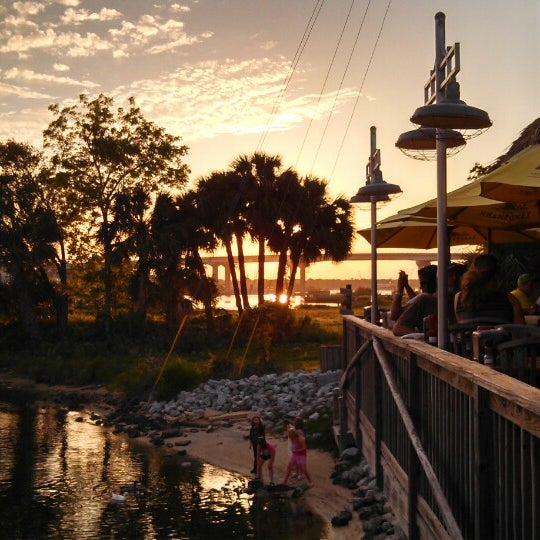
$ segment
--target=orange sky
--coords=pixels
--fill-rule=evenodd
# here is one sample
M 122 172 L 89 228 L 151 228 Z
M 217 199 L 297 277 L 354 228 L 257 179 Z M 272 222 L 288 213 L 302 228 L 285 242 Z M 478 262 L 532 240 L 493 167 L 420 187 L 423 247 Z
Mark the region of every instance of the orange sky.
M 120 107 L 132 95 L 147 117 L 183 139 L 190 149 L 187 159 L 193 178 L 227 167 L 237 155 L 258 150 L 281 155 L 285 166 L 294 166 L 302 175 L 315 174 L 328 180 L 331 194 L 351 196 L 365 183 L 365 167 L 370 151 L 370 126 L 375 125 L 385 181 L 400 184 L 404 194 L 378 212 L 379 219 L 436 196 L 436 163 L 412 160 L 393 146 L 400 133 L 414 128 L 408 118 L 423 101 L 423 88 L 434 62 L 434 17 L 437 10 L 446 13 L 446 45 L 461 42 L 461 70 L 458 76 L 463 101 L 488 111 L 494 127 L 469 143 L 458 155 L 448 160 L 448 191 L 465 184 L 468 172 L 476 162 L 486 165 L 503 153 L 524 127 L 540 115 L 540 3 L 536 0 L 395 0 L 378 2 L 338 0 L 200 0 L 139 2 L 122 0 L 36 0 L 0 3 L 0 136 L 41 146 L 41 133 L 52 119 L 46 107 L 52 103 L 72 104 L 80 93 L 112 95 Z M 338 272 L 346 277 L 369 277 L 369 263 L 346 263 L 338 267 L 318 265 L 307 274 L 317 277 Z M 379 278 L 395 275 L 401 264 L 380 262 Z M 356 211 L 357 229 L 370 226 L 369 212 Z M 370 252 L 369 242 L 359 238 L 353 251 Z M 408 263 L 408 271 L 415 271 L 414 263 Z

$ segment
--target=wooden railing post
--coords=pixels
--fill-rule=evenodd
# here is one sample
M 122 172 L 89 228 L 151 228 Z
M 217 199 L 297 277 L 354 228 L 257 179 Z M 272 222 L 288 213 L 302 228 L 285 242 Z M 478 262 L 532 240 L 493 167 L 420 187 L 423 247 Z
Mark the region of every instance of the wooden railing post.
M 419 531 L 417 523 L 417 515 L 419 484 L 419 477 L 420 469 L 419 460 L 413 442 L 409 438 L 408 447 L 408 481 L 409 485 L 408 490 L 408 538 L 412 540 L 419 538 Z M 418 405 L 419 385 L 418 377 L 417 360 L 416 355 L 411 355 L 407 368 L 408 372 L 407 376 L 409 383 L 407 404 L 411 419 L 414 425 L 419 425 L 419 421 L 420 413 Z
M 474 517 L 475 539 L 494 538 L 494 515 L 492 503 L 491 482 L 491 459 L 493 455 L 493 446 L 491 416 L 489 406 L 489 392 L 475 385 L 474 396 L 474 411 L 473 426 L 474 448 Z
M 374 388 L 375 410 L 374 414 L 375 442 L 375 470 L 377 486 L 381 490 L 383 490 L 384 484 L 384 477 L 381 457 L 381 446 L 383 421 L 382 414 L 382 381 L 381 368 L 378 362 L 375 362 L 374 369 Z

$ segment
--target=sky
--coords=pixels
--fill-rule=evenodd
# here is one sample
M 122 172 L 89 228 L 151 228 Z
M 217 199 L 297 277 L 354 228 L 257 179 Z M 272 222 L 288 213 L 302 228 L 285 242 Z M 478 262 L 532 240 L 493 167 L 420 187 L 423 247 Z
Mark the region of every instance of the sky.
M 365 182 L 366 164 L 370 154 L 370 127 L 374 125 L 384 179 L 400 186 L 404 194 L 376 211 L 378 220 L 436 196 L 436 162 L 411 159 L 394 146 L 400 133 L 416 128 L 409 119 L 416 108 L 424 104 L 424 87 L 435 59 L 435 13 L 444 11 L 446 46 L 460 42 L 460 71 L 457 77 L 464 102 L 487 111 L 494 126 L 468 143 L 461 152 L 447 160 L 447 191 L 463 186 L 474 163 L 486 165 L 501 155 L 527 125 L 540 115 L 540 1 L 536 0 L 313 0 L 50 0 L 16 1 L 0 0 L 0 140 L 12 139 L 42 147 L 42 133 L 53 118 L 47 107 L 52 104 L 71 105 L 84 93 L 95 98 L 100 92 L 114 98 L 116 106 L 125 106 L 132 95 L 146 117 L 178 137 L 190 148 L 185 160 L 191 170 L 190 180 L 226 168 L 237 156 L 258 151 L 281 155 L 284 166 L 292 166 L 302 175 L 316 175 L 328 182 L 330 195 L 352 197 Z M 308 277 L 370 278 L 370 262 L 340 264 L 318 263 L 308 270 Z M 417 271 L 413 260 L 402 264 L 380 261 L 378 277 L 395 277 L 400 266 L 410 273 Z M 370 212 L 355 208 L 356 229 L 370 227 Z M 370 252 L 369 242 L 358 237 L 353 251 Z

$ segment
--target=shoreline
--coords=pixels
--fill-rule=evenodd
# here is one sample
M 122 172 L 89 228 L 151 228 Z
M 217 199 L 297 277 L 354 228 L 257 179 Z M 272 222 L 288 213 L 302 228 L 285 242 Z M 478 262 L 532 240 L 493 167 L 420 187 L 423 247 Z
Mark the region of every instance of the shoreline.
M 160 452 L 177 453 L 180 447 L 174 443 L 183 442 L 181 448 L 186 450 L 188 456 L 226 470 L 240 474 L 246 478 L 246 482 L 254 476 L 250 474 L 252 463 L 252 452 L 245 437 L 249 430 L 248 416 L 252 411 L 235 412 L 233 420 L 228 422 L 226 427 L 215 419 L 224 415 L 208 410 L 200 421 L 200 428 L 187 428 L 183 435 L 167 438 L 165 444 L 159 447 Z M 311 448 L 308 452 L 308 468 L 314 484 L 302 496 L 302 500 L 308 508 L 324 520 L 325 526 L 325 540 L 358 540 L 364 536 L 362 523 L 356 512 L 352 513 L 353 517 L 346 526 L 336 527 L 331 524 L 331 519 L 346 508 L 352 510 L 352 491 L 332 482 L 331 475 L 334 469 L 334 459 L 330 453 Z M 115 413 L 122 402 L 122 395 L 98 386 L 76 387 L 38 383 L 22 377 L 0 372 L 0 386 L 15 392 L 27 392 L 35 396 L 37 401 L 42 400 L 55 406 L 66 406 L 98 415 L 105 421 L 108 416 Z M 289 456 L 286 437 L 269 432 L 267 439 L 278 446 L 274 466 L 274 480 L 276 484 L 282 482 Z M 134 441 L 149 445 L 153 444 L 148 435 L 131 439 Z M 212 425 L 212 430 L 206 430 L 204 425 Z M 113 429 L 113 426 L 103 426 L 104 429 Z M 268 474 L 265 469 L 265 481 L 268 481 Z M 128 436 L 120 433 L 119 436 Z
M 249 429 L 249 424 L 246 420 L 233 423 L 231 427 L 219 426 L 208 432 L 203 428 L 191 428 L 183 435 L 166 439 L 167 444 L 160 447 L 164 452 L 175 453 L 181 448 L 186 450 L 186 455 L 228 471 L 242 475 L 247 482 L 254 477 L 250 472 L 252 464 L 252 451 L 249 447 L 249 441 L 244 438 Z M 325 540 L 358 540 L 364 537 L 362 522 L 354 511 L 352 520 L 345 527 L 334 527 L 331 523 L 332 518 L 348 507 L 352 510 L 352 492 L 343 486 L 333 483 L 330 476 L 334 468 L 334 459 L 330 453 L 311 448 L 308 452 L 308 468 L 314 485 L 302 494 L 301 499 L 307 508 L 322 518 L 325 524 Z M 276 484 L 282 483 L 289 457 L 286 437 L 273 434 L 267 434 L 268 441 L 276 445 L 276 456 L 274 464 L 274 480 Z M 132 440 L 152 445 L 150 439 L 146 436 Z M 263 476 L 265 483 L 269 481 L 267 469 L 264 469 Z M 182 442 L 182 447 L 174 446 L 176 442 Z

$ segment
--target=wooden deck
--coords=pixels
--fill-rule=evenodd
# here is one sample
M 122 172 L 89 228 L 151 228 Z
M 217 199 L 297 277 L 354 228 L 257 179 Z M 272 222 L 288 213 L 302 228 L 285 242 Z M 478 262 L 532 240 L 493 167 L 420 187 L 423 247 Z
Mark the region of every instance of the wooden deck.
M 336 397 L 335 424 L 342 443 L 352 439 L 361 450 L 377 477 L 378 486 L 383 489 L 403 529 L 409 538 L 531 539 L 540 537 L 540 390 L 480 364 L 421 342 L 399 339 L 388 330 L 351 315 L 345 315 L 342 362 L 343 376 Z

